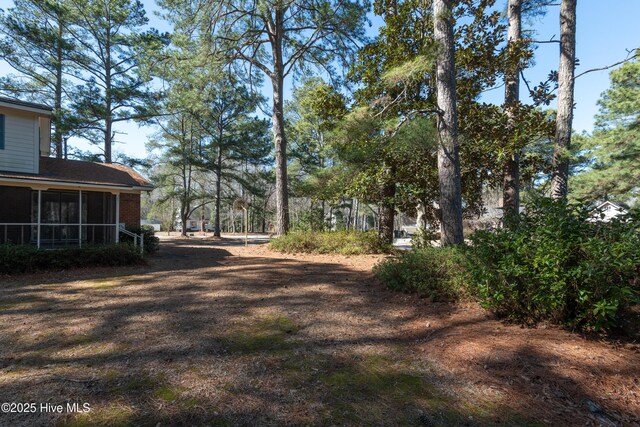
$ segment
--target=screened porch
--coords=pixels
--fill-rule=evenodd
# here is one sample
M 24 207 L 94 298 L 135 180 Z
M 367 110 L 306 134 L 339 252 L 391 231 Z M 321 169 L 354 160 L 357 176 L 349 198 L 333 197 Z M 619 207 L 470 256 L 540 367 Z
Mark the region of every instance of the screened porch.
M 40 248 L 52 248 L 100 244 L 109 244 L 118 242 L 119 236 L 118 228 L 119 218 L 119 195 L 107 192 L 55 190 L 37 190 L 20 187 L 0 187 L 0 243 L 25 244 L 35 245 Z

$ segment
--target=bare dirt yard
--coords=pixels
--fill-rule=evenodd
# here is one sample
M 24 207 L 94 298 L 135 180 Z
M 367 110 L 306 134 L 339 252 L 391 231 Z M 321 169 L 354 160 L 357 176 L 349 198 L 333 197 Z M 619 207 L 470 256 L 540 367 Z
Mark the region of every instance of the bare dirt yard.
M 555 425 L 640 425 L 640 346 L 582 336 L 555 328 L 523 328 L 496 320 L 474 304 L 438 304 L 385 290 L 370 274 L 378 256 L 292 256 L 275 253 L 263 245 L 244 246 L 231 240 L 165 239 L 158 254 L 145 266 L 117 269 L 79 270 L 0 279 L 0 402 L 37 403 L 36 413 L 0 413 L 0 426 L 64 425 L 69 426 L 120 425 L 174 426 L 281 425 Z M 68 411 L 67 403 L 89 404 L 90 412 Z M 62 413 L 42 411 L 42 404 L 64 405 Z

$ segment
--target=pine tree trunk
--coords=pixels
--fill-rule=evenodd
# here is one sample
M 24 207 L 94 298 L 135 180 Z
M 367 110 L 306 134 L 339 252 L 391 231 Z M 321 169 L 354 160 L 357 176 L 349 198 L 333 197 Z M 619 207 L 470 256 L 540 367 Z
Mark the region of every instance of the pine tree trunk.
M 112 82 L 111 71 L 111 57 L 110 34 L 108 31 L 107 34 L 105 68 L 105 99 L 106 103 L 105 107 L 105 132 L 104 151 L 105 163 L 112 163 L 112 110 L 111 112 L 112 104 L 112 99 L 111 86 Z
M 355 200 L 354 217 L 354 225 L 353 227 L 355 231 L 359 230 L 359 214 L 360 204 L 359 199 L 356 198 Z
M 214 237 L 221 237 L 220 219 L 221 201 L 221 184 L 222 162 L 222 148 L 223 147 L 219 146 L 216 167 L 216 194 L 214 228 Z
M 54 130 L 53 140 L 56 156 L 58 159 L 63 158 L 64 152 L 63 144 L 62 117 L 62 99 L 63 67 L 62 60 L 63 55 L 62 48 L 62 34 L 63 28 L 60 22 L 58 24 L 59 30 L 56 51 L 56 76 L 54 108 L 53 120 L 55 129 Z
M 439 49 L 436 62 L 436 83 L 438 108 L 440 112 L 437 125 L 439 137 L 438 158 L 438 166 L 440 193 L 440 208 L 442 212 L 441 237 L 442 246 L 463 243 L 461 187 L 460 167 L 458 149 L 458 130 L 456 104 L 456 92 L 454 46 L 454 36 L 453 32 L 454 20 L 452 13 L 452 0 L 433 0 L 434 36 Z
M 379 238 L 384 242 L 389 244 L 393 244 L 394 232 L 395 206 L 393 202 L 396 192 L 396 185 L 394 181 L 395 174 L 392 167 L 386 166 L 384 173 L 385 181 L 381 190 L 382 202 L 380 212 L 380 217 L 378 231 Z M 397 0 L 388 0 L 387 5 L 386 13 L 388 17 L 395 17 L 397 14 Z
M 381 240 L 386 243 L 389 244 L 393 243 L 394 231 L 395 207 L 393 201 L 396 191 L 396 187 L 395 183 L 388 183 L 382 187 L 382 202 L 380 212 L 380 216 L 378 233 Z
M 521 20 L 522 0 L 508 0 L 508 6 L 507 61 L 505 73 L 505 99 L 504 108 L 507 115 L 507 134 L 512 135 L 515 131 L 516 126 L 515 117 L 515 110 L 519 103 L 519 86 L 520 82 L 519 75 L 520 70 L 519 63 L 517 56 L 517 48 L 521 38 Z M 520 156 L 519 152 L 514 151 L 511 158 L 506 161 L 503 173 L 503 215 L 507 215 L 510 212 L 517 214 L 519 212 L 520 198 L 520 181 L 519 164 Z
M 575 58 L 576 5 L 577 0 L 562 0 L 560 10 L 560 60 L 558 74 L 558 98 L 555 141 L 552 172 L 551 196 L 556 199 L 566 199 L 568 192 L 569 162 L 568 154 L 570 148 L 573 114 L 574 90 Z
M 181 217 L 182 225 L 181 236 L 186 237 L 187 235 L 187 224 L 189 207 L 183 203 L 183 205 L 181 208 Z
M 283 235 L 287 233 L 289 229 L 288 182 L 287 173 L 287 142 L 285 134 L 283 87 L 284 80 L 283 47 L 283 11 L 279 9 L 275 14 L 275 21 L 276 33 L 272 42 L 272 47 L 274 63 L 274 71 L 271 77 L 273 88 L 273 115 L 272 117 L 276 159 L 276 218 L 277 222 L 275 231 L 277 235 Z
M 354 201 L 354 199 L 351 199 L 351 202 L 348 209 L 348 214 L 345 223 L 345 229 L 348 230 L 351 228 L 352 216 Z
M 287 145 L 284 126 L 282 78 L 279 82 L 274 81 L 273 129 L 276 157 L 276 189 L 275 193 L 276 199 L 276 235 L 282 235 L 287 233 L 289 228 L 289 214 L 288 197 L 287 158 L 286 149 Z

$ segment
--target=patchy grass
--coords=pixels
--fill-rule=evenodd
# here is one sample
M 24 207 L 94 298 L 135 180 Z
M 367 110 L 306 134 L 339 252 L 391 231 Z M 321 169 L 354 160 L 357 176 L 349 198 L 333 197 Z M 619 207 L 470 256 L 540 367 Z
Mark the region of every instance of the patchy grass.
M 115 395 L 122 395 L 137 394 L 150 393 L 160 388 L 164 378 L 163 376 L 151 376 L 147 374 L 141 374 L 127 378 L 118 380 L 109 387 L 111 393 Z
M 25 308 L 30 306 L 35 303 L 46 301 L 46 299 L 38 296 L 32 295 L 27 295 L 16 299 L 5 301 L 0 301 L 0 312 L 3 311 L 12 310 L 20 308 Z
M 87 336 L 86 337 L 82 337 L 76 342 L 68 344 L 70 345 L 56 352 L 55 353 L 56 357 L 70 357 L 68 358 L 79 357 L 105 356 L 124 353 L 128 346 L 120 343 L 106 342 L 96 342 L 95 337 Z
M 85 281 L 79 283 L 79 285 L 85 288 L 101 289 L 110 288 L 116 287 L 122 285 L 123 281 L 119 278 L 109 277 L 105 277 L 103 278 L 98 278 Z
M 231 328 L 225 334 L 224 340 L 231 351 L 238 352 L 248 353 L 268 351 L 280 351 L 292 348 L 295 345 L 289 337 L 297 332 L 299 328 L 293 321 L 286 317 L 281 315 L 272 315 L 259 318 L 252 321 L 246 321 Z
M 135 415 L 135 410 L 130 406 L 123 403 L 113 403 L 106 406 L 92 408 L 90 412 L 75 414 L 71 417 L 62 419 L 58 424 L 61 427 L 88 427 L 99 426 L 128 427 L 133 425 L 133 419 Z
M 398 357 L 370 355 L 347 358 L 324 355 L 296 354 L 290 351 L 281 362 L 278 368 L 289 387 L 300 390 L 312 383 L 324 397 L 325 406 L 321 414 L 323 425 L 389 425 L 472 426 L 478 425 L 537 426 L 543 424 L 513 411 L 505 406 L 489 404 L 467 404 L 446 393 L 435 385 L 437 381 L 429 369 L 412 367 L 399 351 Z
M 167 386 L 163 386 L 154 390 L 153 395 L 158 398 L 162 400 L 170 402 L 175 401 L 179 399 L 182 392 L 176 388 L 174 388 Z
M 207 425 L 212 426 L 259 425 L 422 425 L 437 426 L 598 424 L 583 403 L 588 399 L 599 404 L 604 414 L 621 425 L 637 425 L 637 349 L 589 339 L 554 328 L 524 329 L 495 321 L 474 304 L 433 304 L 426 300 L 384 291 L 369 273 L 377 257 L 285 256 L 259 246 L 247 247 L 226 242 L 228 252 L 199 239 L 177 239 L 173 249 L 169 244 L 147 267 L 121 269 L 108 278 L 104 272 L 70 271 L 60 275 L 35 275 L 15 280 L 24 286 L 0 286 L 0 298 L 10 308 L 2 314 L 0 357 L 0 386 L 7 402 L 89 402 L 93 411 L 85 414 L 0 414 L 0 425 L 139 426 Z M 40 303 L 30 295 L 47 298 Z M 281 286 L 284 280 L 296 286 Z
M 410 410 L 402 412 L 407 418 L 394 420 L 399 424 L 415 424 L 421 410 L 427 409 L 431 410 L 443 408 L 452 403 L 437 392 L 434 386 L 422 375 L 385 357 L 379 356 L 367 356 L 358 358 L 342 365 L 334 367 L 327 372 L 319 376 L 319 380 L 332 401 L 331 409 L 325 415 L 326 421 L 335 424 L 355 423 L 370 424 L 378 424 L 385 420 L 401 406 Z

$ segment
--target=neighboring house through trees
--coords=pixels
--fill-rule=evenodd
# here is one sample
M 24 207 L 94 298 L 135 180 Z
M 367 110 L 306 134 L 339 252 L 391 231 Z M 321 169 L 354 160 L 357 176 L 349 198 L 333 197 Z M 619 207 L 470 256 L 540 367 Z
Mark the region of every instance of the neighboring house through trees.
M 608 222 L 617 217 L 624 215 L 628 213 L 627 209 L 617 204 L 610 201 L 605 201 L 596 207 L 593 212 L 592 219 L 594 221 L 601 221 Z

